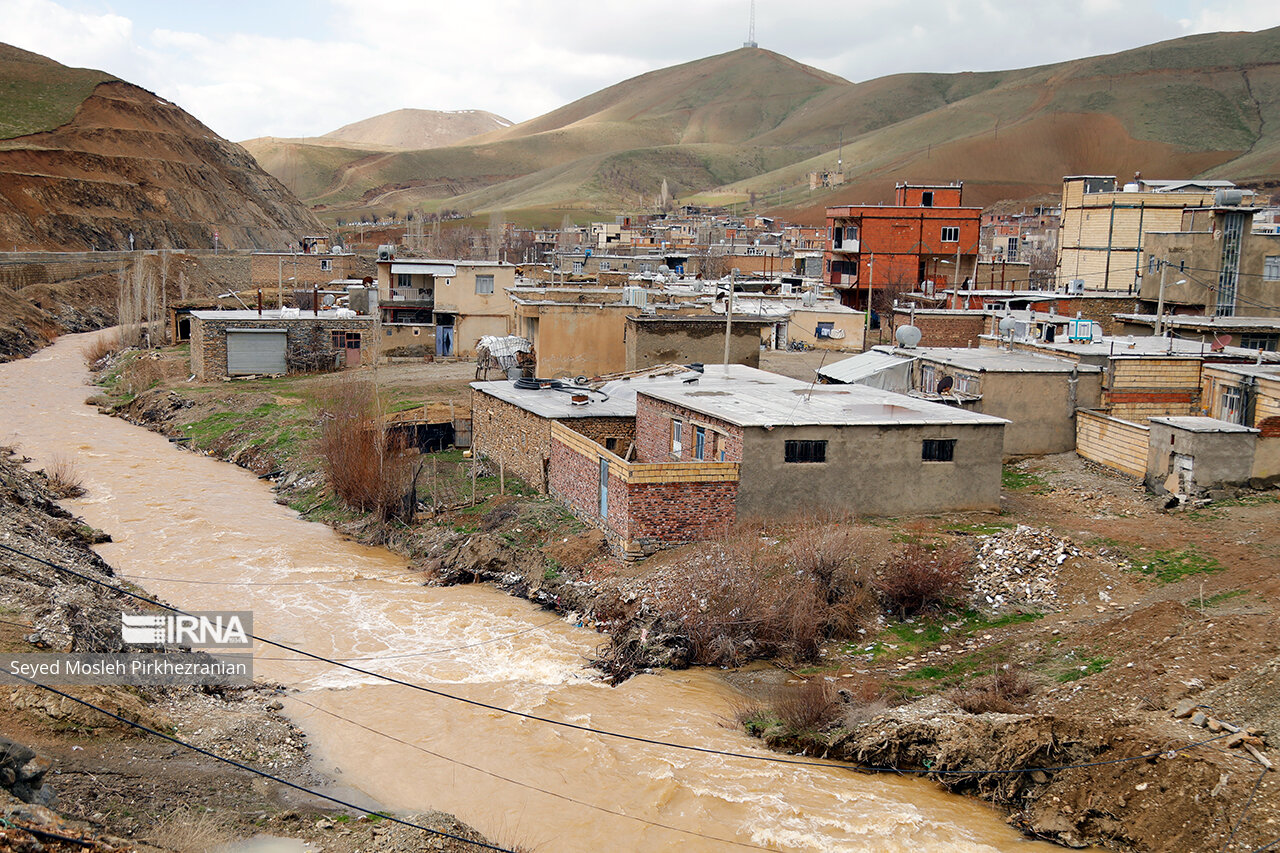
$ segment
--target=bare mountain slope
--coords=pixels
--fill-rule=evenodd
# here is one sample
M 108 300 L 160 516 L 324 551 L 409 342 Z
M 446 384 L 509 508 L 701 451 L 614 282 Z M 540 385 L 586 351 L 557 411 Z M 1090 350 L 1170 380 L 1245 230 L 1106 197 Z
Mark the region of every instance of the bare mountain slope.
M 415 150 L 434 148 L 452 144 L 511 125 L 510 121 L 492 113 L 481 110 L 441 111 L 417 109 L 401 109 L 349 124 L 323 135 L 323 139 L 329 139 L 354 147 L 371 146 Z
M 1189 177 L 1207 174 L 1262 184 L 1280 179 L 1280 27 L 1255 33 L 1219 33 L 1182 38 L 1106 56 L 1011 71 L 951 74 L 902 74 L 855 84 L 768 51 L 746 48 L 629 79 L 540 117 L 445 148 L 415 152 L 355 151 L 321 156 L 303 146 L 283 147 L 272 156 L 313 166 L 314 174 L 274 172 L 318 208 L 337 216 L 349 211 L 448 207 L 476 211 L 575 207 L 634 209 L 643 195 L 652 200 L 664 177 L 677 197 L 725 204 L 765 195 L 784 211 L 815 221 L 826 204 L 881 198 L 895 180 L 965 180 L 974 203 L 1054 191 L 1066 173 L 1091 172 Z M 842 142 L 847 185 L 839 189 L 809 194 L 806 176 L 811 169 L 833 168 Z
M 0 245 L 25 249 L 126 249 L 131 232 L 138 247 L 211 247 L 217 231 L 221 245 L 233 248 L 282 246 L 320 227 L 314 216 L 279 181 L 262 170 L 243 148 L 222 139 L 179 107 L 133 85 L 93 71 L 68 69 L 51 60 L 5 47 L 0 54 L 0 114 L 25 117 L 13 124 L 20 133 L 0 140 Z M 46 106 L 33 111 L 32 102 L 42 102 Z

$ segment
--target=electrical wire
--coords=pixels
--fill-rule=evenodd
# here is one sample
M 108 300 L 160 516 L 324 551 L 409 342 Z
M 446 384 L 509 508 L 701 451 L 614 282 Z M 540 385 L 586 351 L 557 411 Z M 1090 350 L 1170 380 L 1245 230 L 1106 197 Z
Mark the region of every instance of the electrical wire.
M 1260 775 L 1253 787 L 1236 822 L 1227 838 L 1220 847 L 1219 853 L 1223 853 L 1228 847 L 1243 823 L 1255 796 L 1270 769 L 1264 766 Z
M 764 850 L 770 849 L 744 842 L 709 835 L 651 820 L 581 800 L 528 783 L 523 782 L 460 760 L 446 756 L 382 731 L 369 727 L 349 718 L 292 696 L 290 700 L 347 723 L 370 733 L 447 762 L 461 766 L 492 778 L 583 807 L 655 827 L 704 839 L 751 849 Z
M 252 634 L 252 639 L 277 648 L 392 684 L 493 712 L 576 731 L 631 742 L 715 756 L 794 766 L 851 769 L 872 772 L 912 773 L 921 775 L 962 776 L 1020 774 L 1036 771 L 1051 772 L 1111 765 L 1160 757 L 1183 752 L 1231 736 L 1228 731 L 1205 740 L 1122 758 L 1065 765 L 1016 768 L 980 768 L 953 770 L 926 768 L 918 770 L 846 762 L 838 764 L 811 760 L 792 759 L 776 755 L 744 753 L 666 741 L 578 724 L 516 710 L 469 698 L 358 667 Z M 181 615 L 190 615 L 175 607 L 120 588 L 1 543 L 0 548 L 12 552 L 99 586 Z
M 217 754 L 211 751 L 156 730 L 50 686 L 45 685 L 18 673 L 9 673 L 14 677 L 26 682 L 33 686 L 70 700 L 129 726 L 200 754 L 286 786 L 293 789 L 357 811 L 431 834 L 500 853 L 515 853 L 515 851 L 486 842 L 479 842 L 454 834 L 424 826 L 383 812 L 372 810 L 289 781 L 278 776 Z

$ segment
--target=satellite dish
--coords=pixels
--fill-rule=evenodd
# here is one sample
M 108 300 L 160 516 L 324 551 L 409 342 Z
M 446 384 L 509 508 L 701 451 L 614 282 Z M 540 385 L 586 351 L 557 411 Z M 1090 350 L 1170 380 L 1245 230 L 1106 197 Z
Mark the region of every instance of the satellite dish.
M 1006 335 L 1012 333 L 1016 328 L 1017 322 L 1013 316 L 1006 316 L 999 321 L 999 329 L 1002 335 Z
M 322 298 L 322 304 L 326 307 L 332 307 L 335 303 L 335 297 L 329 293 Z
M 1230 344 L 1231 336 L 1227 334 L 1223 334 L 1215 337 L 1215 338 L 1210 348 L 1212 352 L 1221 352 Z
M 939 381 L 937 387 L 937 392 L 940 394 L 944 394 L 952 390 L 954 383 L 953 377 L 949 375 L 944 375 Z
M 895 333 L 895 338 L 899 345 L 904 348 L 915 348 L 921 341 L 922 335 L 921 331 L 916 327 L 912 325 L 899 326 Z

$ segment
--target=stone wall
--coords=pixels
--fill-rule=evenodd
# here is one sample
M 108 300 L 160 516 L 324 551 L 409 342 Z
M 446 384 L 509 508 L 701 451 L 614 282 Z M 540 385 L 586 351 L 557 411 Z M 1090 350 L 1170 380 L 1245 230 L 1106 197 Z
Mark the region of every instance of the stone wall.
M 363 343 L 371 339 L 373 324 L 371 318 L 322 318 L 277 319 L 273 318 L 253 319 L 204 319 L 193 317 L 190 355 L 191 369 L 200 382 L 227 376 L 227 330 L 240 328 L 271 330 L 282 330 L 286 332 L 286 364 L 291 372 L 301 372 L 319 365 L 332 365 L 338 354 L 332 344 L 332 331 L 361 332 Z
M 561 423 L 610 451 L 624 457 L 635 438 L 635 419 L 631 417 L 593 417 L 587 418 L 564 419 Z
M 550 439 L 551 420 L 541 417 L 479 390 L 472 390 L 472 405 L 473 453 L 503 467 L 507 475 L 514 475 L 531 487 L 545 494 L 547 490 L 546 465 L 551 456 Z

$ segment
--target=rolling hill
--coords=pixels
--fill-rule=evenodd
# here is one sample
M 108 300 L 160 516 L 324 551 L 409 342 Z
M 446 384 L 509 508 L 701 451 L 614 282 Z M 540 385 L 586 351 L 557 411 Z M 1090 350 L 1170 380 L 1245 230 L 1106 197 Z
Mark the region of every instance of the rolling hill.
M 966 181 L 966 202 L 980 204 L 1056 191 L 1064 174 L 1087 172 L 1126 175 L 1139 170 L 1152 177 L 1212 176 L 1271 186 L 1280 178 L 1280 28 L 1253 33 L 1219 33 L 1182 38 L 1110 55 L 1018 70 L 951 74 L 900 74 L 855 84 L 763 49 L 746 48 L 650 73 L 616 84 L 545 115 L 443 148 L 403 152 L 285 140 L 254 141 L 246 145 L 262 164 L 326 217 L 403 209 L 541 212 L 550 225 L 568 208 L 629 210 L 651 202 L 664 178 L 679 199 L 728 204 L 766 196 L 774 209 L 800 221 L 819 221 L 826 204 L 883 199 L 895 181 Z M 847 183 L 830 191 L 809 192 L 807 172 L 833 168 L 842 153 Z
M 401 109 L 347 125 L 325 134 L 320 138 L 354 146 L 370 146 L 414 150 L 434 148 L 456 143 L 488 132 L 511 126 L 511 122 L 497 115 L 481 110 L 441 111 L 417 109 Z
M 214 233 L 227 248 L 281 247 L 320 227 L 318 220 L 275 178 L 263 171 L 244 148 L 224 140 L 179 107 L 147 91 L 99 71 L 69 68 L 42 56 L 0 44 L 0 246 L 22 249 L 75 250 L 128 248 L 131 233 L 139 248 L 169 247 L 212 248 Z

